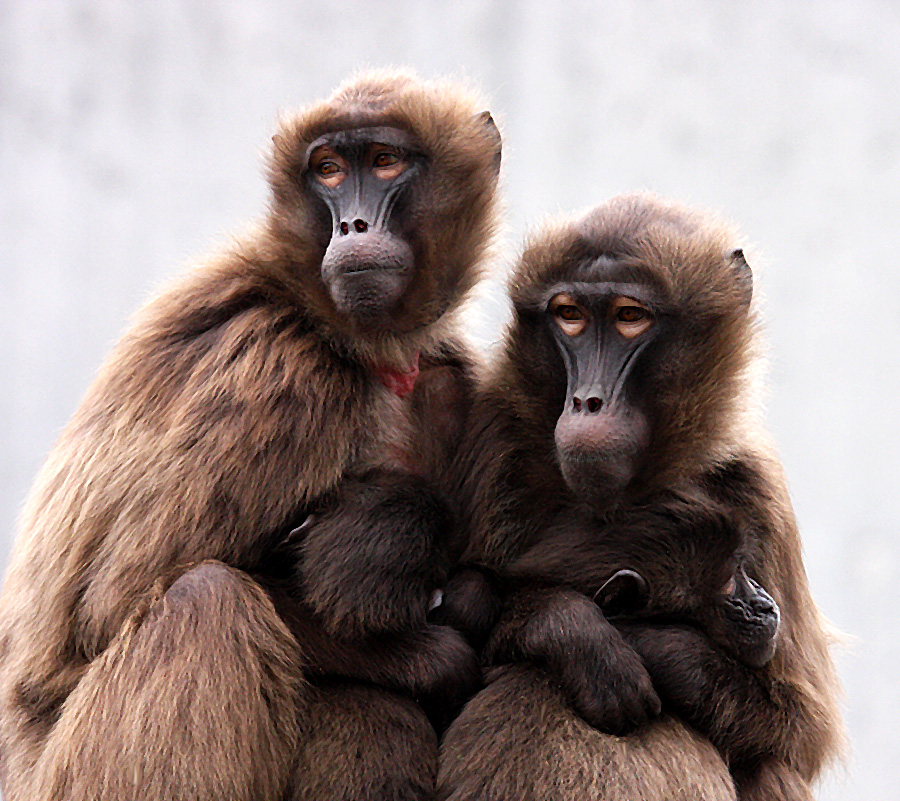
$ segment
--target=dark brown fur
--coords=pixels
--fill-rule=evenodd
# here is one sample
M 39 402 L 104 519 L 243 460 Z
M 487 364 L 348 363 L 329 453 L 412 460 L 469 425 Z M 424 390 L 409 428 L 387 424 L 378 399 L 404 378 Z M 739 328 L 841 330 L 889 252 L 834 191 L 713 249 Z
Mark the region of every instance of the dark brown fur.
M 494 228 L 498 142 L 477 99 L 453 84 L 424 83 L 401 73 L 370 73 L 350 82 L 331 97 L 283 121 L 273 143 L 271 211 L 256 231 L 198 268 L 147 306 L 111 355 L 41 471 L 26 508 L 0 603 L 0 743 L 3 790 L 7 800 L 64 798 L 243 799 L 298 797 L 358 798 L 361 794 L 396 799 L 429 797 L 436 769 L 436 736 L 419 707 L 409 699 L 472 677 L 473 655 L 454 631 L 424 623 L 429 594 L 441 575 L 447 525 L 439 483 L 469 405 L 469 363 L 453 332 L 453 311 L 474 281 Z M 405 211 L 403 234 L 415 253 L 416 273 L 389 327 L 372 331 L 337 313 L 319 274 L 330 228 L 302 182 L 307 146 L 325 131 L 388 124 L 414 135 L 430 161 Z M 379 514 L 341 505 L 359 480 L 389 505 L 392 488 L 421 504 L 425 543 L 407 560 L 408 544 L 383 531 L 360 557 L 359 532 Z M 393 396 L 372 372 L 377 365 L 408 367 L 420 353 L 421 376 L 409 399 Z M 369 597 L 370 585 L 347 574 L 362 568 L 394 577 L 407 593 Z M 309 682 L 322 674 L 358 677 L 391 689 L 380 689 Z M 294 543 L 286 533 L 315 512 L 324 523 Z M 327 575 L 304 572 L 303 559 L 330 567 Z M 325 581 L 339 582 L 330 596 Z
M 686 208 L 643 195 L 613 199 L 579 220 L 552 225 L 532 240 L 510 282 L 516 313 L 504 350 L 480 389 L 462 460 L 469 500 L 471 543 L 465 559 L 506 578 L 518 572 L 520 589 L 508 597 L 487 651 L 522 664 L 497 669 L 493 682 L 470 703 L 449 730 L 443 742 L 439 797 L 454 799 L 727 799 L 796 801 L 811 798 L 810 785 L 839 748 L 841 731 L 827 628 L 809 594 L 795 521 L 782 471 L 758 419 L 753 381 L 758 361 L 756 315 L 748 300 L 746 279 L 734 265 L 735 236 L 728 227 Z M 671 316 L 658 340 L 639 400 L 652 423 L 649 441 L 630 482 L 601 508 L 587 509 L 562 478 L 553 435 L 566 398 L 566 372 L 541 302 L 558 282 L 571 280 L 576 267 L 601 257 L 624 266 L 634 280 L 651 282 Z M 620 527 L 640 537 L 641 517 L 670 503 L 684 498 L 696 510 L 724 508 L 740 527 L 747 572 L 774 596 L 783 617 L 773 661 L 758 669 L 748 668 L 711 643 L 702 630 L 688 625 L 651 623 L 615 630 L 591 599 L 610 567 L 602 533 Z M 566 528 L 575 515 L 594 519 L 594 527 Z M 585 724 L 575 709 L 608 731 L 624 732 L 613 737 Z M 479 607 L 447 599 L 464 616 Z M 665 715 L 657 720 L 653 689 L 660 694 Z M 652 536 L 642 566 L 654 563 Z M 703 733 L 708 742 L 693 736 L 683 722 Z M 521 587 L 522 572 L 536 578 Z
M 692 625 L 700 629 L 712 641 L 744 665 L 758 666 L 772 657 L 777 640 L 779 612 L 764 588 L 752 586 L 744 567 L 754 559 L 748 550 L 750 520 L 739 509 L 739 495 L 752 496 L 757 490 L 749 476 L 732 466 L 710 474 L 708 481 L 658 495 L 652 502 L 637 504 L 610 515 L 609 520 L 601 521 L 586 508 L 572 508 L 541 540 L 508 568 L 512 584 L 524 585 L 540 582 L 574 586 L 593 598 L 617 627 L 627 628 L 642 620 Z

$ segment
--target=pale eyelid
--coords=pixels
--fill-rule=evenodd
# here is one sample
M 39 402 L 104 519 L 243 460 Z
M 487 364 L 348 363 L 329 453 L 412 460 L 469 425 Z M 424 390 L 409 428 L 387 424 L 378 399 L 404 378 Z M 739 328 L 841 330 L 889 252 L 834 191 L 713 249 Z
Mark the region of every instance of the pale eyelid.
M 376 152 L 372 159 L 372 169 L 379 178 L 389 180 L 398 176 L 408 169 L 409 163 L 399 154 L 390 150 Z M 394 158 L 391 164 L 381 165 L 376 163 L 378 159 L 381 155 L 388 155 Z
M 573 296 L 567 293 L 559 293 L 551 298 L 548 304 L 548 309 L 551 313 L 555 313 L 556 309 L 562 306 L 576 306 L 583 314 L 587 315 L 586 311 Z
M 618 309 L 631 306 L 640 308 L 650 315 L 653 315 L 651 311 L 645 304 L 638 300 L 627 296 L 619 296 L 612 300 L 611 308 L 613 312 L 619 311 Z
M 330 188 L 334 188 L 342 183 L 346 177 L 346 172 L 342 170 L 339 170 L 329 174 L 315 173 L 315 179 L 325 186 Z
M 613 300 L 611 306 L 611 314 L 615 326 L 621 335 L 629 339 L 635 338 L 650 328 L 653 323 L 653 316 L 651 311 L 641 302 L 626 296 L 620 296 Z M 629 307 L 639 308 L 645 312 L 645 316 L 633 321 L 620 320 L 617 316 L 618 310 Z
M 578 303 L 572 296 L 565 293 L 560 293 L 552 298 L 548 306 L 548 310 L 553 316 L 554 320 L 563 332 L 569 336 L 578 336 L 586 329 L 590 315 L 585 308 Z M 582 317 L 577 319 L 567 320 L 560 316 L 557 312 L 561 307 L 566 307 L 568 306 L 574 307 L 581 313 Z
M 318 148 L 310 158 L 309 168 L 317 181 L 322 185 L 328 188 L 334 188 L 340 185 L 348 175 L 349 164 L 340 156 L 330 149 L 324 148 Z M 326 164 L 333 164 L 338 168 L 328 173 L 321 172 L 321 167 Z
M 391 150 L 378 150 L 373 157 L 373 163 L 377 166 L 392 166 L 402 160 L 400 154 Z M 382 156 L 386 156 L 393 160 L 388 164 L 378 165 L 377 162 Z
M 349 165 L 345 159 L 333 150 L 327 147 L 318 147 L 311 155 L 309 161 L 309 170 L 316 171 L 324 162 L 333 162 L 343 171 L 348 171 Z

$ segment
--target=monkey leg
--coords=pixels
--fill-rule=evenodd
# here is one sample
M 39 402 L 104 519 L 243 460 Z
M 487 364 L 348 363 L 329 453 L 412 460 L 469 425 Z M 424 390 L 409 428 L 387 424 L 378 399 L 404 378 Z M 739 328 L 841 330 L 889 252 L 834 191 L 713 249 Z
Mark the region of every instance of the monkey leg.
M 128 801 L 185 798 L 199 800 L 280 798 L 287 784 L 296 747 L 297 708 L 303 689 L 296 644 L 261 588 L 246 575 L 217 562 L 205 562 L 182 575 L 146 612 L 136 614 L 88 671 L 66 701 L 35 769 L 29 799 L 104 799 Z
M 738 801 L 815 801 L 809 783 L 795 770 L 777 759 L 768 759 L 750 769 L 735 770 L 735 781 L 738 786 Z
M 292 801 L 357 801 L 371 799 L 382 801 L 431 801 L 434 795 L 438 756 L 437 736 L 424 714 L 415 702 L 386 690 L 342 680 L 335 680 L 318 686 L 312 704 L 304 709 L 301 722 L 297 767 Z
M 652 801 L 735 801 L 735 790 L 727 767 L 710 743 L 679 722 L 663 717 L 625 737 L 608 736 L 587 725 L 567 706 L 561 691 L 540 670 L 522 665 L 497 671 L 495 680 L 467 705 L 445 736 L 442 746 L 437 798 L 447 801 Z

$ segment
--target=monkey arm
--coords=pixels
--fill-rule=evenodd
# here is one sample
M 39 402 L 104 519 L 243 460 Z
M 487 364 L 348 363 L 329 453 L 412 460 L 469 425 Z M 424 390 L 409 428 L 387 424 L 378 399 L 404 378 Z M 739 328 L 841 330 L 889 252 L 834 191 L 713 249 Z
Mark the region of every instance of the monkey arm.
M 213 558 L 238 567 L 254 565 L 268 546 L 267 534 L 276 531 L 292 513 L 334 487 L 354 452 L 353 439 L 363 437 L 361 412 L 340 399 L 364 394 L 366 386 L 351 373 L 325 369 L 327 356 L 285 301 L 279 304 L 277 286 L 263 288 L 261 279 L 242 277 L 237 264 L 221 261 L 196 272 L 146 308 L 137 325 L 114 350 L 39 475 L 21 524 L 28 535 L 11 565 L 6 587 L 17 589 L 3 601 L 7 630 L 14 630 L 15 647 L 35 656 L 28 666 L 30 682 L 49 685 L 71 664 L 86 665 L 103 651 L 154 581 L 178 571 L 178 566 Z M 70 685 L 52 693 L 66 696 Z
M 575 591 L 545 587 L 519 590 L 507 598 L 503 614 L 487 645 L 485 658 L 492 663 L 531 661 L 543 667 L 562 685 L 571 704 L 586 721 L 602 731 L 615 734 L 625 733 L 645 723 L 660 712 L 660 703 L 648 674 L 637 655 L 589 598 Z
M 623 625 L 621 629 L 624 638 L 640 654 L 666 707 L 710 738 L 728 760 L 737 778 L 742 776 L 749 785 L 768 786 L 771 779 L 787 786 L 798 783 L 807 785 L 800 773 L 806 766 L 796 764 L 790 744 L 796 742 L 812 724 L 800 689 L 777 677 L 770 668 L 754 669 L 743 665 L 715 647 L 701 631 L 687 626 L 643 624 Z M 794 793 L 776 798 L 800 799 L 808 797 Z M 760 770 L 772 774 L 769 778 L 758 774 Z M 760 798 L 771 797 L 763 793 Z
M 324 629 L 319 617 L 309 605 L 296 600 L 291 588 L 264 580 L 277 610 L 288 626 L 300 646 L 305 671 L 309 676 L 342 677 L 367 682 L 408 694 L 418 701 L 438 727 L 446 726 L 481 683 L 481 672 L 477 656 L 461 635 L 449 626 L 426 624 L 415 630 L 381 633 L 366 637 L 343 638 L 334 636 Z
M 374 469 L 361 478 L 343 480 L 335 497 L 321 517 L 316 520 L 300 545 L 299 576 L 305 599 L 320 617 L 326 630 L 337 637 L 366 636 L 373 633 L 418 629 L 424 625 L 430 596 L 445 580 L 448 566 L 446 547 L 452 522 L 449 508 L 424 480 L 410 474 Z

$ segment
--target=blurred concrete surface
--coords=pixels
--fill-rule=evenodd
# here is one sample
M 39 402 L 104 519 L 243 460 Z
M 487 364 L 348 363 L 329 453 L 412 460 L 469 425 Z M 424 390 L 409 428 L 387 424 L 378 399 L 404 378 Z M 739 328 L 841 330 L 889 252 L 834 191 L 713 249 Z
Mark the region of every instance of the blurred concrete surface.
M 821 799 L 896 798 L 900 766 L 900 649 L 895 615 L 900 601 L 900 470 L 900 283 L 894 239 L 900 230 L 900 6 L 883 0 L 768 2 L 494 2 L 423 0 L 404 2 L 170 2 L 0 0 L 0 567 L 6 562 L 18 509 L 37 468 L 132 311 L 165 279 L 262 211 L 266 195 L 260 168 L 276 114 L 324 95 L 359 66 L 408 64 L 424 75 L 466 74 L 486 90 L 505 137 L 504 181 L 509 210 L 508 249 L 513 251 L 526 228 L 548 212 L 580 208 L 622 191 L 645 187 L 717 210 L 737 221 L 762 254 L 754 268 L 766 295 L 772 358 L 768 418 L 783 453 L 805 539 L 805 555 L 814 593 L 827 615 L 851 638 L 840 656 L 853 754 L 846 770 L 833 773 L 820 792 Z M 497 338 L 506 310 L 496 281 L 488 284 L 471 316 L 473 337 L 485 344 Z

